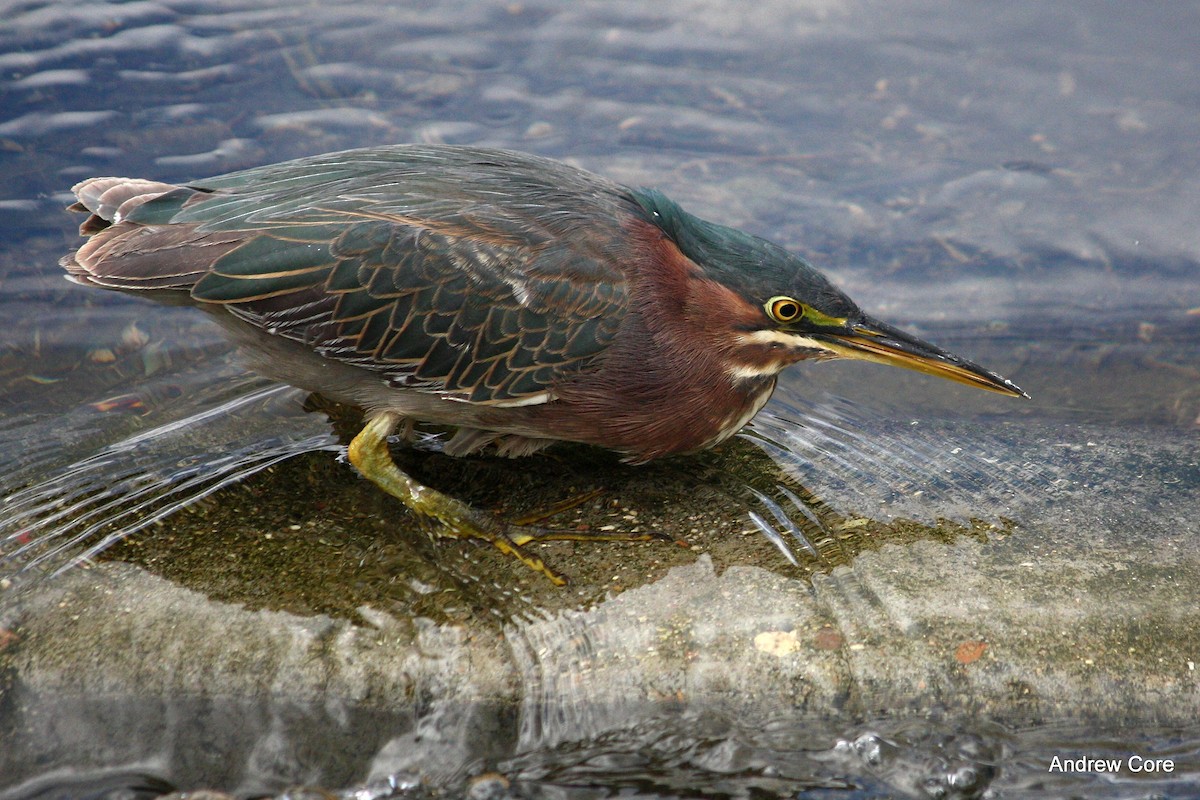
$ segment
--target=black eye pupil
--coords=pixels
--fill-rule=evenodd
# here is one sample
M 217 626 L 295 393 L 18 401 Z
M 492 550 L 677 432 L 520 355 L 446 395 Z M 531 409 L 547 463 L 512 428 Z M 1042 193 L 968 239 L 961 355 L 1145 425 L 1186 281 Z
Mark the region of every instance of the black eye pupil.
M 799 310 L 798 306 L 794 303 L 788 302 L 777 304 L 776 313 L 779 318 L 783 320 L 790 320 L 798 316 Z

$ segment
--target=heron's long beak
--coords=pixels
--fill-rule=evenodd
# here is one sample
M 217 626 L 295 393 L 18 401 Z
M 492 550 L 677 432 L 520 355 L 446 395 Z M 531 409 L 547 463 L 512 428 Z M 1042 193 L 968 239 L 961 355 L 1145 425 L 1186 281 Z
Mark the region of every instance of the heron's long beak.
M 899 366 L 1010 396 L 1029 397 L 1026 393 L 1010 381 L 997 374 L 895 328 L 865 316 L 841 329 L 810 334 L 829 350 L 842 357 Z

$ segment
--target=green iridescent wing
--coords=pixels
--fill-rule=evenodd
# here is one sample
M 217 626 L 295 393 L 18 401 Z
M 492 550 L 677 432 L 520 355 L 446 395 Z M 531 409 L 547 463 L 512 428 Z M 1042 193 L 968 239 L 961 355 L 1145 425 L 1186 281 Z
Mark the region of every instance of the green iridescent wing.
M 379 373 L 390 385 L 444 393 L 475 403 L 533 402 L 563 377 L 588 366 L 613 338 L 627 307 L 626 283 L 618 265 L 629 256 L 621 221 L 631 214 L 628 195 L 613 183 L 552 161 L 485 150 L 397 147 L 330 155 L 236 173 L 168 191 L 131 210 L 118 227 L 138 228 L 139 242 L 122 250 L 162 255 L 154 269 L 177 276 L 165 288 L 189 287 L 194 302 L 223 305 L 232 313 L 270 333 L 299 341 L 328 357 Z

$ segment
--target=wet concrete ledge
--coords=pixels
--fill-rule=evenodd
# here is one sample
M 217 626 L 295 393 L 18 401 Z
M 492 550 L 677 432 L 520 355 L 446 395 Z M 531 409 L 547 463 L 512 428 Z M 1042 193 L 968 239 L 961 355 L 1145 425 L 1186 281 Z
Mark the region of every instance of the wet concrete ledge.
M 744 565 L 716 574 L 706 557 L 588 609 L 564 611 L 497 630 L 398 619 L 363 608 L 365 624 L 220 604 L 123 563 L 103 563 L 27 591 L 7 590 L 3 602 L 2 715 L 7 721 L 0 773 L 14 777 L 66 765 L 154 763 L 174 775 L 202 774 L 211 783 L 258 790 L 247 776 L 293 782 L 299 774 L 332 786 L 403 769 L 447 775 L 520 748 L 591 736 L 658 714 L 701 708 L 759 721 L 783 714 L 852 719 L 887 713 L 978 715 L 1016 726 L 1070 720 L 1113 726 L 1193 725 L 1200 716 L 1200 613 L 1188 588 L 1200 585 L 1200 559 L 1190 538 L 1162 539 L 1156 555 L 1082 551 L 1048 532 L 1033 547 L 1027 537 L 883 547 L 808 583 Z

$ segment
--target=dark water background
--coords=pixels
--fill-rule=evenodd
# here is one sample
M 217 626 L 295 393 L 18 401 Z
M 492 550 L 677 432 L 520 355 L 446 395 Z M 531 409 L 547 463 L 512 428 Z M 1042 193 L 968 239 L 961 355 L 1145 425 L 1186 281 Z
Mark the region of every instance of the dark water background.
M 830 273 L 866 310 L 1010 376 L 1035 398 L 1022 404 L 867 365 L 824 365 L 790 373 L 753 432 L 817 496 L 879 517 L 1054 520 L 1057 499 L 1086 492 L 1120 519 L 1133 486 L 1139 498 L 1195 496 L 1200 480 L 1196 459 L 1157 463 L 1088 456 L 1112 441 L 1200 443 L 1200 8 L 1195 4 L 844 2 L 793 3 L 469 2 L 294 4 L 197 2 L 0 3 L 0 464 L 9 552 L 37 530 L 62 530 L 50 549 L 27 551 L 53 569 L 116 527 L 121 536 L 285 457 L 338 446 L 323 418 L 302 412 L 295 393 L 241 373 L 217 332 L 196 314 L 69 286 L 55 261 L 76 242 L 67 189 L 85 176 L 116 174 L 180 181 L 329 150 L 410 140 L 510 147 L 567 159 L 627 184 L 657 186 L 695 212 L 784 243 Z M 498 766 L 534 796 L 600 796 L 623 789 L 641 796 L 795 794 L 815 797 L 938 796 L 926 778 L 963 796 L 1022 796 L 1023 792 L 1096 797 L 1196 796 L 1186 774 L 1116 781 L 1093 775 L 1057 776 L 1044 787 L 1047 753 L 1165 752 L 1195 763 L 1196 731 L 1085 732 L 1051 728 L 1026 731 L 890 720 L 848 731 L 748 720 L 694 737 L 695 725 L 664 721 L 620 736 L 525 751 Z

